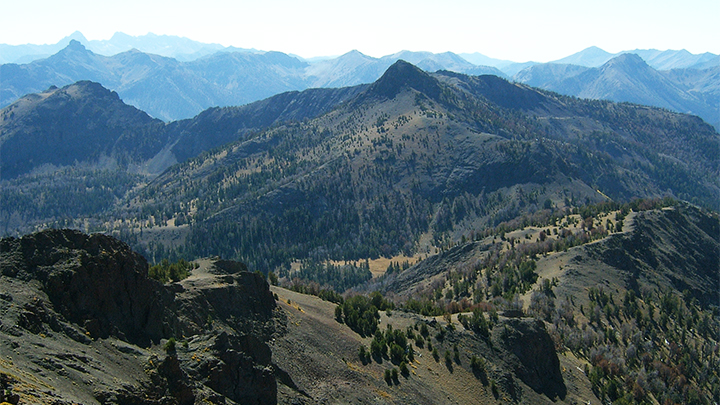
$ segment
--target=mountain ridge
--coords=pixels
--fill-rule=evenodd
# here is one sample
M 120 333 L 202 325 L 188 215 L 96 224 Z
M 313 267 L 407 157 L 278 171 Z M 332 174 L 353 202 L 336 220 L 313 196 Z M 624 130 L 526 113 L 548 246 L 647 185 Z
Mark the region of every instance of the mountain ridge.
M 386 207 L 385 196 L 396 199 L 392 214 L 409 220 L 399 240 L 384 239 L 390 221 L 372 223 L 375 228 L 362 253 L 377 255 L 412 249 L 419 235 L 429 229 L 438 236 L 459 237 L 468 227 L 483 223 L 495 224 L 548 200 L 562 206 L 582 198 L 594 203 L 608 197 L 621 200 L 637 197 L 671 195 L 708 206 L 718 186 L 713 179 L 717 134 L 699 119 L 647 107 L 572 99 L 491 76 L 471 76 L 442 71 L 431 75 L 405 62 L 397 62 L 376 84 L 340 89 L 318 89 L 286 93 L 247 106 L 210 109 L 192 119 L 166 124 L 146 117 L 150 126 L 124 129 L 126 139 L 153 139 L 137 157 L 132 145 L 119 143 L 115 162 L 95 154 L 46 167 L 32 166 L 41 170 L 6 180 L 3 225 L 6 233 L 37 222 L 46 210 L 39 206 L 65 195 L 66 202 L 79 200 L 82 178 L 102 178 L 105 186 L 94 188 L 103 203 L 66 208 L 42 220 L 72 223 L 72 217 L 91 216 L 101 226 L 100 214 L 136 218 L 119 226 L 123 233 L 145 221 L 164 222 L 176 217 L 177 224 L 200 223 L 214 229 L 231 213 L 260 212 L 280 220 L 286 205 L 300 205 L 310 218 L 325 217 L 327 228 L 338 220 L 331 215 L 350 215 L 345 232 L 358 233 L 367 207 Z M 71 125 L 72 114 L 53 115 L 49 109 L 42 120 L 27 121 L 27 125 L 52 125 L 56 128 L 89 125 L 92 119 Z M 46 187 L 51 175 L 66 179 L 55 186 L 72 185 L 70 190 L 55 189 L 48 198 L 29 201 L 30 189 Z M 15 118 L 9 109 L 3 109 L 3 133 L 18 135 L 21 121 L 19 104 Z M 215 202 L 202 205 L 213 209 L 195 214 L 192 194 L 202 189 L 202 195 L 219 194 Z M 131 212 L 119 214 L 111 211 L 135 198 L 139 199 L 126 207 Z M 27 107 L 44 103 L 43 96 L 28 96 Z M 43 154 L 17 154 L 26 164 Z M 58 219 L 61 212 L 72 213 L 71 218 Z M 345 200 L 338 200 L 335 192 L 347 193 Z M 452 216 L 456 203 L 465 207 Z M 321 188 L 319 176 L 329 177 Z M 339 254 L 347 245 L 339 245 L 334 254 Z M 654 169 L 638 162 L 651 161 Z
M 167 121 L 189 118 L 210 107 L 240 105 L 259 100 L 287 91 L 302 90 L 311 87 L 344 87 L 373 82 L 397 59 L 397 55 L 379 59 L 367 57 L 356 52 L 337 59 L 310 64 L 279 52 L 252 53 L 248 52 L 220 52 L 192 61 L 184 62 L 161 56 L 145 54 L 136 50 L 131 50 L 109 57 L 94 54 L 76 40 L 71 40 L 68 46 L 51 57 L 23 65 L 11 64 L 0 65 L 0 106 L 8 104 L 25 94 L 41 91 L 52 85 L 63 86 L 79 80 L 93 80 L 118 92 L 125 101 L 142 109 L 153 116 Z M 474 66 L 456 56 L 450 57 L 446 54 L 437 59 L 434 54 L 405 52 L 404 54 L 423 62 L 427 60 L 428 68 L 456 68 L 463 71 L 503 74 L 499 70 Z
M 707 68 L 706 64 L 716 62 L 719 56 L 708 52 L 695 55 L 684 49 L 678 50 L 669 50 L 661 51 L 654 49 L 639 49 L 622 51 L 614 54 L 605 51 L 595 46 L 591 46 L 581 51 L 569 56 L 550 62 L 556 64 L 570 64 L 588 67 L 599 67 L 612 59 L 624 54 L 635 54 L 639 56 L 650 66 L 657 70 L 661 71 L 675 69 L 702 69 Z
M 661 73 L 653 69 L 638 55 L 628 53 L 616 56 L 597 68 L 586 68 L 570 65 L 537 65 L 524 70 L 514 76 L 515 80 L 567 95 L 593 99 L 604 99 L 620 102 L 630 102 L 647 105 L 652 105 L 676 111 L 698 115 L 717 128 L 720 124 L 716 107 L 720 101 L 717 95 L 717 83 L 711 84 L 706 80 L 707 86 L 702 91 L 690 90 L 692 85 L 677 78 L 677 74 L 683 74 L 687 77 L 711 77 L 713 70 L 696 71 L 691 69 Z
M 148 160 L 160 150 L 166 141 L 163 137 L 152 138 L 149 133 L 161 133 L 164 123 L 131 106 L 124 104 L 116 93 L 106 89 L 96 82 L 82 81 L 61 89 L 51 88 L 37 96 L 27 96 L 19 102 L 3 109 L 0 119 L 0 145 L 3 155 L 0 170 L 4 179 L 16 177 L 44 165 L 65 166 L 78 162 L 98 162 L 105 157 L 111 159 L 124 168 Z
M 70 40 L 77 40 L 94 52 L 106 56 L 110 56 L 136 48 L 148 53 L 174 58 L 183 61 L 189 61 L 218 52 L 265 52 L 254 49 L 247 49 L 203 43 L 181 37 L 149 33 L 142 36 L 131 36 L 118 31 L 108 40 L 87 40 L 81 32 L 77 31 L 51 45 L 14 45 L 0 44 L 0 63 L 29 63 L 35 54 L 34 58 L 46 57 L 57 52 L 68 44 Z M 667 50 L 643 49 L 627 50 L 614 54 L 605 51 L 594 45 L 572 55 L 548 63 L 577 64 L 588 67 L 598 67 L 610 59 L 623 53 L 635 53 L 644 58 L 649 65 L 659 70 L 666 70 L 680 68 L 708 68 L 707 63 L 717 63 L 718 56 L 708 52 L 695 55 L 685 50 Z M 522 69 L 513 67 L 535 62 L 518 63 L 514 61 L 495 59 L 476 52 L 474 53 L 463 53 L 458 56 L 475 65 L 490 66 L 501 69 L 511 69 L 504 74 L 513 75 Z M 315 57 L 307 60 L 318 59 L 331 59 L 331 57 Z M 586 57 L 589 62 L 580 62 Z
M 154 217 L 168 216 L 168 204 L 186 206 L 199 189 L 219 203 L 214 208 L 193 214 L 185 210 L 176 214 L 193 224 L 186 239 L 196 255 L 227 255 L 243 246 L 238 258 L 263 269 L 269 258 L 314 256 L 343 260 L 411 252 L 422 233 L 430 231 L 435 238 L 458 237 L 473 224 L 495 224 L 536 204 L 518 203 L 527 193 L 560 204 L 572 192 L 576 199 L 598 202 L 610 198 L 622 200 L 640 196 L 661 196 L 668 192 L 693 195 L 707 203 L 718 186 L 711 176 L 719 136 L 699 119 L 645 107 L 604 102 L 575 101 L 491 76 L 475 77 L 441 72 L 430 75 L 405 62 L 397 62 L 380 80 L 334 110 L 305 122 L 283 124 L 195 158 L 166 172 L 133 201 L 131 211 L 157 212 Z M 258 253 L 248 251 L 252 239 L 244 235 L 259 235 L 274 241 L 263 254 L 263 263 L 255 261 Z M 634 163 L 650 159 L 668 175 L 638 170 Z M 700 137 L 693 140 L 673 129 L 676 118 Z M 683 168 L 665 163 L 666 156 L 690 163 L 689 155 L 696 161 Z M 216 234 L 234 235 L 235 239 L 206 244 Z M 587 139 L 573 134 L 577 127 L 591 128 Z M 331 248 L 322 237 L 329 232 L 334 235 Z M 624 116 L 622 126 L 605 115 Z M 285 229 L 282 243 L 274 236 L 277 229 Z M 643 128 L 640 122 L 656 122 L 659 127 Z M 691 182 L 669 180 L 677 176 L 696 179 Z M 382 221 L 369 213 L 386 210 Z M 300 235 L 291 229 L 307 229 Z M 491 211 L 486 204 L 497 204 Z M 395 220 L 401 227 L 390 226 Z
M 45 165 L 61 167 L 77 163 L 94 165 L 105 157 L 113 159 L 125 170 L 145 170 L 138 167 L 169 153 L 171 158 L 169 163 L 162 164 L 147 174 L 157 175 L 176 162 L 185 160 L 203 152 L 240 139 L 246 134 L 286 121 L 307 119 L 326 112 L 364 90 L 367 86 L 360 86 L 338 89 L 313 89 L 284 93 L 244 106 L 207 109 L 194 118 L 166 124 L 123 102 L 116 92 L 108 90 L 97 82 L 81 81 L 61 88 L 51 87 L 42 93 L 30 95 L 3 109 L 0 119 L 0 145 L 6 157 L 0 167 L 4 179 L 17 177 Z M 39 128 L 44 128 L 43 142 L 37 141 L 38 148 L 21 151 L 19 143 L 33 143 Z M 97 122 L 86 115 L 91 111 L 102 111 L 105 121 Z M 92 139 L 99 127 L 104 129 L 94 143 L 84 143 L 79 141 Z M 125 138 L 138 140 L 136 145 L 130 145 Z M 74 134 L 70 138 L 61 134 Z M 73 156 L 69 159 L 62 160 L 66 156 Z M 119 129 L 112 125 L 123 125 Z
M 84 38 L 69 39 L 66 53 L 61 48 L 53 56 L 24 65 L 8 64 L 0 65 L 0 106 L 5 105 L 26 94 L 41 91 L 52 85 L 61 86 L 81 80 L 94 80 L 116 91 L 129 103 L 139 107 L 153 116 L 167 121 L 192 117 L 208 107 L 238 105 L 262 99 L 281 92 L 316 87 L 343 87 L 375 82 L 393 62 L 403 58 L 427 71 L 449 70 L 464 74 L 479 75 L 491 74 L 502 77 L 514 75 L 515 79 L 558 91 L 563 88 L 552 84 L 576 76 L 582 68 L 555 67 L 548 71 L 547 64 L 532 63 L 503 65 L 504 72 L 494 67 L 474 65 L 456 54 L 403 51 L 377 59 L 352 51 L 335 58 L 325 59 L 310 63 L 278 52 L 246 52 L 241 50 L 227 49 L 186 61 L 150 54 L 141 55 L 139 51 L 131 49 L 110 57 L 102 56 L 87 49 L 80 49 Z M 705 93 L 695 96 L 675 91 L 672 95 L 681 99 L 671 101 L 654 98 L 628 97 L 628 101 L 642 100 L 666 108 L 673 105 L 682 112 L 692 111 L 701 115 L 715 125 L 720 125 L 714 112 L 717 101 Z M 716 68 L 712 54 L 704 54 L 692 60 L 698 62 L 689 68 L 683 79 L 679 79 L 677 74 L 666 70 L 661 75 L 683 89 L 693 88 L 696 83 L 685 83 L 689 78 L 698 76 L 694 70 Z M 668 67 L 688 66 L 677 62 L 684 57 L 696 57 L 686 52 L 636 51 L 649 61 L 655 60 L 676 61 Z M 685 108 L 689 100 L 694 104 L 691 108 Z M 630 53 L 624 52 L 610 56 L 615 57 Z M 566 90 L 565 94 L 578 95 Z

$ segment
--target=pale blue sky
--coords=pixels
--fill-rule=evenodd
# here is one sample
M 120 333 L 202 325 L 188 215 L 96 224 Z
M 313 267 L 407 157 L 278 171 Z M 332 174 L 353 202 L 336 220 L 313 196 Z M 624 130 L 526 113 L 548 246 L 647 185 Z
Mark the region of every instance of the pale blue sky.
M 611 53 L 634 49 L 686 49 L 693 53 L 720 52 L 720 0 L 606 0 L 602 1 L 560 0 L 541 1 L 523 0 L 472 1 L 466 0 L 372 0 L 347 2 L 336 0 L 293 1 L 289 0 L 240 1 L 226 0 L 123 0 L 0 0 L 0 43 L 16 44 L 33 43 L 54 43 L 75 31 L 80 31 L 89 39 L 108 39 L 117 31 L 137 36 L 149 33 L 184 36 L 197 41 L 292 53 L 307 57 L 342 54 L 353 49 L 377 57 L 403 50 L 466 53 L 479 52 L 490 57 L 521 62 L 531 60 L 542 62 L 559 59 L 590 46 L 597 46 Z

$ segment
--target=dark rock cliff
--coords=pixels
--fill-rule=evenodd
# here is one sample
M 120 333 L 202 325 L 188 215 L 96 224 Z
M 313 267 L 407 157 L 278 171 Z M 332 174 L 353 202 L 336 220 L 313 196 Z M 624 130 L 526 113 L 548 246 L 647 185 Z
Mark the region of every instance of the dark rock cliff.
M 10 238 L 0 241 L 0 266 L 3 275 L 17 278 L 24 281 L 38 280 L 54 308 L 69 321 L 86 329 L 92 338 L 106 338 L 111 334 L 133 343 L 146 345 L 153 341 L 157 342 L 168 334 L 167 319 L 171 315 L 164 312 L 165 303 L 170 297 L 160 284 L 147 276 L 148 264 L 142 256 L 130 250 L 126 244 L 108 236 L 98 234 L 88 236 L 78 231 L 62 230 L 50 230 L 18 239 Z
M 73 230 L 48 230 L 20 238 L 4 238 L 0 243 L 0 355 L 13 354 L 14 358 L 10 371 L 14 377 L 3 385 L 8 389 L 23 386 L 27 368 L 50 387 L 60 381 L 73 382 L 67 390 L 56 387 L 52 394 L 30 391 L 19 402 L 49 403 L 51 396 L 76 403 L 127 404 L 154 404 L 237 403 L 272 404 L 277 402 L 277 388 L 268 340 L 273 331 L 275 301 L 263 276 L 246 271 L 243 264 L 222 261 L 208 271 L 198 271 L 182 282 L 165 285 L 148 278 L 148 265 L 143 257 L 129 249 L 126 244 L 106 235 L 88 235 Z
M 534 319 L 507 319 L 493 329 L 493 341 L 496 346 L 501 347 L 508 353 L 504 360 L 517 377 L 535 391 L 552 399 L 564 399 L 567 393 L 566 387 L 561 373 L 559 360 L 553 342 L 542 321 Z

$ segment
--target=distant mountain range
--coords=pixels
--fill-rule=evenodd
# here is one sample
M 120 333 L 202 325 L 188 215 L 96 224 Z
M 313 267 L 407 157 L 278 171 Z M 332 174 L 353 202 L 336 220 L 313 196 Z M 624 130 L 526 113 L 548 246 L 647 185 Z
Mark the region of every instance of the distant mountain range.
M 707 69 L 675 69 L 668 71 L 656 71 L 637 55 L 628 53 L 617 56 L 596 68 L 583 67 L 578 65 L 549 63 L 530 67 L 512 77 L 515 81 L 568 95 L 593 99 L 604 99 L 621 102 L 629 102 L 666 108 L 675 111 L 697 115 L 717 128 L 720 128 L 720 65 Z
M 401 58 L 409 60 L 431 71 L 445 69 L 472 74 L 504 74 L 495 68 L 476 66 L 451 53 L 439 54 L 406 51 L 378 59 L 353 51 L 334 59 L 326 60 L 311 64 L 280 52 L 253 53 L 247 52 L 221 52 L 188 62 L 132 50 L 108 57 L 96 54 L 86 49 L 79 41 L 71 40 L 67 46 L 51 57 L 26 64 L 0 64 L 0 106 L 6 106 L 26 94 L 41 92 L 52 86 L 62 86 L 83 80 L 96 81 L 117 92 L 124 101 L 139 108 L 153 116 L 167 121 L 189 118 L 210 107 L 242 105 L 288 91 L 325 87 L 346 87 L 374 81 L 393 63 Z
M 155 117 L 165 120 L 174 120 L 190 117 L 209 107 L 221 105 L 241 105 L 287 91 L 305 88 L 301 77 L 307 64 L 282 53 L 220 53 L 190 62 L 180 62 L 174 59 L 131 50 L 109 57 L 98 55 L 86 49 L 80 42 L 72 40 L 68 46 L 49 58 L 21 65 L 15 64 L 0 65 L 0 105 L 6 105 L 25 94 L 43 91 L 52 85 L 62 86 L 82 80 L 92 80 L 118 92 L 123 100 L 142 109 Z
M 686 51 L 670 51 L 640 50 L 610 54 L 594 46 L 550 64 L 518 63 L 489 58 L 478 53 L 458 55 L 448 52 L 440 54 L 404 51 L 376 59 L 354 50 L 336 58 L 321 58 L 312 62 L 279 52 L 263 52 L 252 49 L 225 48 L 216 44 L 204 44 L 184 38 L 151 35 L 133 37 L 119 33 L 107 41 L 88 41 L 78 32 L 54 45 L 0 46 L 0 58 L 22 60 L 21 52 L 48 52 L 68 44 L 51 56 L 27 64 L 0 64 L 0 107 L 8 105 L 25 94 L 41 92 L 52 86 L 62 86 L 83 80 L 95 81 L 118 93 L 123 100 L 162 120 L 171 121 L 191 117 L 210 107 L 242 105 L 288 91 L 318 88 L 353 86 L 377 80 L 388 67 L 399 60 L 405 60 L 429 72 L 444 70 L 471 75 L 491 74 L 572 96 L 645 104 L 697 115 L 720 129 L 720 65 L 716 54 L 693 55 Z
M 708 52 L 696 55 L 684 50 L 671 50 L 661 51 L 653 49 L 645 50 L 640 49 L 625 51 L 613 54 L 605 51 L 597 47 L 589 47 L 579 52 L 564 58 L 551 62 L 557 64 L 569 64 L 590 67 L 599 67 L 614 58 L 624 54 L 633 54 L 637 55 L 641 58 L 652 68 L 658 70 L 685 69 L 705 69 L 720 66 L 720 56 Z
M 0 63 L 27 63 L 37 60 L 46 58 L 58 52 L 69 45 L 72 40 L 78 41 L 93 52 L 100 55 L 109 56 L 135 49 L 148 53 L 172 58 L 182 61 L 194 60 L 220 51 L 231 52 L 238 52 L 265 53 L 254 49 L 246 49 L 231 47 L 225 47 L 219 44 L 210 44 L 194 41 L 187 38 L 174 36 L 149 34 L 135 37 L 119 32 L 115 33 L 109 40 L 87 40 L 82 33 L 77 31 L 54 44 L 40 45 L 31 44 L 21 45 L 14 45 L 0 44 Z
M 94 53 L 105 56 L 111 56 L 134 49 L 147 53 L 173 58 L 182 61 L 190 61 L 219 52 L 238 52 L 265 53 L 265 51 L 249 48 L 226 47 L 214 43 L 208 44 L 182 37 L 149 33 L 141 36 L 131 36 L 118 31 L 108 40 L 87 40 L 81 32 L 77 31 L 54 44 L 38 45 L 34 44 L 18 45 L 0 44 L 0 64 L 9 63 L 28 63 L 32 61 L 46 58 L 58 52 L 69 45 L 70 41 L 76 40 Z M 696 55 L 684 50 L 628 50 L 613 54 L 593 46 L 574 54 L 549 63 L 578 65 L 588 67 L 598 67 L 616 56 L 627 53 L 637 54 L 656 70 L 666 70 L 682 68 L 706 69 L 720 64 L 720 56 L 710 53 Z M 488 66 L 500 69 L 505 75 L 512 76 L 524 68 L 540 63 L 531 61 L 521 62 L 497 59 L 475 52 L 456 55 L 476 66 Z M 329 56 L 320 56 L 304 60 L 311 63 L 337 58 Z M 418 61 L 407 60 L 416 65 Z M 300 56 L 290 55 L 302 60 Z M 452 54 L 448 52 L 442 55 Z

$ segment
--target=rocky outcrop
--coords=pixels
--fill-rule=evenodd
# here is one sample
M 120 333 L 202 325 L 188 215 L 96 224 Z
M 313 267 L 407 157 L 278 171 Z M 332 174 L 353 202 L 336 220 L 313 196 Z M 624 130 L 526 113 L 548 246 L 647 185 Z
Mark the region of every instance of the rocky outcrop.
M 217 321 L 230 326 L 233 330 L 247 334 L 251 334 L 266 338 L 273 332 L 266 327 L 272 324 L 271 320 L 275 306 L 275 302 L 267 282 L 259 275 L 245 271 L 240 271 L 233 274 L 222 274 L 184 280 L 173 287 L 176 291 L 172 307 L 172 313 L 177 314 L 176 331 L 175 336 L 189 336 L 201 333 Z
M 14 277 L 25 281 L 36 280 L 40 282 L 53 307 L 69 321 L 82 327 L 94 338 L 105 338 L 112 334 L 130 342 L 146 345 L 151 341 L 159 341 L 167 332 L 163 302 L 168 297 L 158 282 L 147 278 L 147 263 L 143 257 L 129 249 L 127 245 L 113 238 L 99 234 L 87 236 L 78 231 L 62 230 L 49 230 L 17 239 L 4 239 L 0 247 L 0 257 L 3 275 Z
M 561 372 L 559 360 L 552 340 L 546 330 L 543 322 L 535 319 L 523 319 L 511 318 L 504 320 L 493 329 L 492 339 L 495 345 L 504 349 L 508 354 L 504 360 L 517 377 L 535 391 L 552 399 L 564 399 L 567 392 Z
M 273 331 L 274 298 L 261 274 L 249 273 L 241 263 L 223 262 L 212 271 L 196 274 L 181 282 L 165 285 L 148 278 L 148 265 L 144 258 L 131 250 L 126 244 L 106 235 L 87 235 L 73 230 L 50 230 L 19 238 L 0 239 L 0 358 L 13 353 L 14 362 L 0 364 L 0 379 L 6 386 L 45 385 L 54 387 L 52 396 L 42 391 L 28 391 L 20 403 L 58 403 L 58 397 L 68 403 L 135 404 L 164 404 L 227 403 L 276 404 L 277 390 L 270 349 L 266 343 Z M 66 382 L 68 389 L 56 386 L 57 381 Z M 20 376 L 14 380 L 1 380 L 8 375 Z M 22 377 L 31 369 L 34 376 Z
M 198 376 L 206 375 L 206 385 L 215 391 L 239 403 L 248 404 L 270 404 L 277 395 L 277 388 L 274 374 L 271 364 L 271 352 L 267 345 L 252 335 L 245 335 L 240 337 L 221 333 L 211 341 L 212 360 L 202 362 L 195 370 Z

